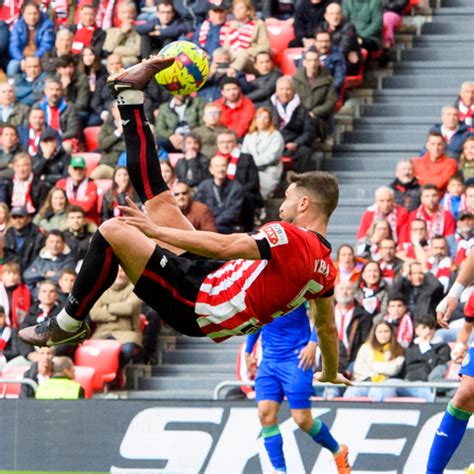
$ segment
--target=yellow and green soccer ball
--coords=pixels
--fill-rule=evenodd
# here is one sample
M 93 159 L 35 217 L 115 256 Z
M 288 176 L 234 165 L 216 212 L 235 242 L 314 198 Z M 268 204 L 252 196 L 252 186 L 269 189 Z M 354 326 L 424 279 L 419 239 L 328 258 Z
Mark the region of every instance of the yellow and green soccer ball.
M 158 56 L 162 58 L 175 57 L 176 59 L 173 65 L 159 72 L 155 75 L 155 79 L 159 85 L 169 92 L 174 95 L 189 95 L 199 90 L 204 84 L 208 76 L 209 68 L 208 56 L 206 52 L 196 45 L 188 41 L 175 41 L 164 47 L 160 52 Z

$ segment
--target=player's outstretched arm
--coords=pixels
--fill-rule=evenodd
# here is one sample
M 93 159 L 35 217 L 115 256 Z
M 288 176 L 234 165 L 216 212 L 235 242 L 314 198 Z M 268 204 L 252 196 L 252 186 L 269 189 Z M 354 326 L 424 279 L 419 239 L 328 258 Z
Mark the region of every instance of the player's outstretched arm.
M 205 231 L 190 231 L 158 226 L 151 221 L 148 216 L 141 212 L 133 202 L 127 198 L 128 207 L 124 206 L 119 206 L 120 209 L 126 216 L 119 219 L 139 229 L 150 238 L 159 240 L 178 248 L 206 257 L 225 260 L 229 260 L 241 258 L 244 259 L 256 260 L 261 259 L 260 251 L 255 240 L 247 234 L 232 234 L 226 235 Z
M 329 382 L 339 384 L 351 385 L 351 383 L 343 374 L 338 373 L 339 353 L 338 333 L 335 322 L 333 296 L 329 297 L 314 300 L 310 300 L 310 313 L 315 324 L 322 357 L 322 372 L 315 373 L 315 378 L 321 382 Z
M 474 250 L 462 264 L 459 274 L 445 298 L 439 303 L 436 309 L 438 323 L 444 328 L 448 328 L 448 322 L 458 303 L 459 298 L 464 288 L 472 283 L 474 279 Z

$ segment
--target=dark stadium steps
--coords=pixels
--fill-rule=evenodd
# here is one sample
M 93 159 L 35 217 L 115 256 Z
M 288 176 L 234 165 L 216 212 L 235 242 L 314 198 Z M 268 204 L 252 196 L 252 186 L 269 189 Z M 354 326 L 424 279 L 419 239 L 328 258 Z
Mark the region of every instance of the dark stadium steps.
M 407 75 L 400 75 L 382 78 L 382 86 L 387 88 L 391 87 L 404 88 L 422 88 L 426 87 L 433 88 L 437 86 L 441 88 L 457 88 L 461 83 L 471 79 L 472 73 L 467 70 L 464 74 L 455 76 L 449 71 L 440 70 L 437 75 L 420 74 L 416 73 Z
M 466 78 L 474 69 L 474 59 L 470 58 L 463 61 L 447 59 L 443 61 L 442 67 L 449 71 L 449 74 L 440 71 L 439 66 L 436 61 L 424 61 L 410 62 L 394 66 L 393 70 L 393 74 L 408 75 L 412 75 L 419 72 L 424 75 L 428 75 L 432 76 L 435 75 L 440 76 L 452 74 L 455 75 L 466 75 Z
M 391 129 L 395 124 L 398 129 L 420 130 L 427 131 L 440 116 L 430 116 L 426 117 L 408 117 L 404 119 L 399 117 L 369 117 L 371 118 L 363 117 L 354 119 L 352 123 L 355 128 L 362 131 L 370 129 L 375 131 L 380 128 L 387 129 Z
M 164 353 L 163 358 L 164 363 L 169 364 L 211 364 L 216 362 L 223 363 L 231 363 L 236 361 L 237 354 L 235 349 L 226 350 L 222 349 L 217 350 L 217 347 L 213 347 L 198 349 L 184 349 L 177 347 L 175 351 Z
M 224 377 L 218 373 L 216 374 L 211 370 L 206 374 L 201 374 L 195 375 L 191 372 L 187 374 L 180 374 L 179 377 L 175 376 L 162 376 L 142 378 L 139 382 L 139 390 L 158 390 L 162 389 L 169 390 L 173 390 L 182 389 L 187 387 L 191 390 L 197 388 L 201 391 L 207 391 L 210 399 L 212 396 L 212 392 L 217 385 L 224 380 L 234 379 L 234 374 Z
M 202 390 L 195 388 L 187 388 L 184 384 L 180 388 L 152 390 L 145 390 L 129 391 L 127 395 L 128 399 L 141 400 L 208 400 L 212 399 L 212 391 L 206 389 Z
M 189 375 L 190 373 L 199 374 L 209 374 L 210 365 L 182 364 L 164 364 L 155 366 L 152 369 L 152 376 L 168 376 L 173 375 L 177 376 L 182 374 Z M 217 373 L 224 377 L 226 377 L 235 372 L 235 361 L 232 363 L 220 363 L 212 364 L 212 372 L 216 374 Z
M 404 103 L 384 104 L 380 104 L 376 103 L 368 105 L 361 105 L 361 117 L 390 117 L 399 120 L 406 116 L 406 117 L 417 116 L 440 116 L 440 108 L 439 104 L 425 103 L 418 103 L 416 104 L 408 102 L 402 102 Z M 393 77 L 393 79 L 400 79 L 397 77 Z
M 460 45 L 458 48 L 450 50 L 448 55 L 445 51 L 438 48 L 414 48 L 401 51 L 401 63 L 397 64 L 396 67 L 408 65 L 413 61 L 440 61 L 440 63 L 447 60 L 452 61 L 458 61 L 462 62 L 468 60 L 472 60 L 473 49 L 467 45 Z
M 362 143 L 371 144 L 394 142 L 398 141 L 416 148 L 418 144 L 426 138 L 426 128 L 421 127 L 417 130 L 412 127 L 408 130 L 391 127 L 390 128 L 371 130 L 359 130 L 351 132 L 344 132 L 344 142 L 350 142 L 354 144 Z

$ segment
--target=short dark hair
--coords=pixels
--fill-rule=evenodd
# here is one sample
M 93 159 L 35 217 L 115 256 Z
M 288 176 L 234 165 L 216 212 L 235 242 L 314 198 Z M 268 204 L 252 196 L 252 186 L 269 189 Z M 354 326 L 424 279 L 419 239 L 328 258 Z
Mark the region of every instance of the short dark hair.
M 85 212 L 84 209 L 79 206 L 75 205 L 72 205 L 67 208 L 67 212 L 68 216 L 70 213 L 80 213 L 84 216 L 85 216 Z
M 57 58 L 55 62 L 55 66 L 56 68 L 61 67 L 66 67 L 71 64 L 76 64 L 74 57 L 70 54 L 64 54 Z
M 57 229 L 53 229 L 47 233 L 46 238 L 47 240 L 47 238 L 52 235 L 61 238 L 63 242 L 65 242 L 65 238 L 64 234 L 61 230 Z
M 240 89 L 241 87 L 241 85 L 237 79 L 237 78 L 234 77 L 224 76 L 220 83 L 220 88 L 221 90 L 225 88 L 223 87 L 228 84 L 232 84 L 237 85 Z
M 431 130 L 428 135 L 428 139 L 433 136 L 434 137 L 438 137 L 442 139 L 444 143 L 446 141 L 444 137 L 441 132 L 435 130 Z
M 72 275 L 76 277 L 77 276 L 77 272 L 73 269 L 71 268 L 67 268 L 61 271 L 59 279 L 64 275 Z
M 318 28 L 315 33 L 314 36 L 314 38 L 318 38 L 316 37 L 320 34 L 325 34 L 329 35 L 331 40 L 332 40 L 332 34 L 329 30 L 322 28 Z
M 160 5 L 169 6 L 171 6 L 174 12 L 176 11 L 173 3 L 172 0 L 159 0 L 157 4 L 157 10 Z
M 338 182 L 335 176 L 329 173 L 322 171 L 311 171 L 302 173 L 289 172 L 287 176 L 287 180 L 290 184 L 295 183 L 297 188 L 303 188 L 313 195 L 316 199 L 316 204 L 323 213 L 327 221 L 338 205 L 339 195 L 339 187 Z
M 434 190 L 438 192 L 439 194 L 439 190 L 438 188 L 435 184 L 429 183 L 425 183 L 421 188 L 421 195 L 424 191 L 429 190 Z
M 431 329 L 435 329 L 436 327 L 436 321 L 434 317 L 430 315 L 424 315 L 416 319 L 416 326 L 423 325 L 430 328 Z
M 270 52 L 268 51 L 260 51 L 255 55 L 255 59 L 259 56 L 264 55 L 268 56 L 272 61 L 272 57 Z
M 392 301 L 402 302 L 406 307 L 407 305 L 407 303 L 405 297 L 400 293 L 394 293 L 390 295 L 389 296 L 387 303 L 388 304 Z
M 18 130 L 16 126 L 9 124 L 5 124 L 2 128 L 2 132 L 3 134 L 3 130 L 7 128 L 14 130 L 14 131 L 18 137 Z

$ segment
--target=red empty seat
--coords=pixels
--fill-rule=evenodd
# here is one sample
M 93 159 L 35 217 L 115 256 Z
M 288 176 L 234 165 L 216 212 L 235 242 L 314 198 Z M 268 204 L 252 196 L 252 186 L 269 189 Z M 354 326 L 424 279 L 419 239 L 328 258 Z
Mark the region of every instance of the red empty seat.
M 87 152 L 92 152 L 98 148 L 98 138 L 99 132 L 101 128 L 100 126 L 93 126 L 91 127 L 86 127 L 83 131 L 84 138 L 86 147 Z
M 99 153 L 87 152 L 80 152 L 78 153 L 74 153 L 70 156 L 74 157 L 75 156 L 84 158 L 86 164 L 87 176 L 90 176 L 90 174 L 98 165 L 101 158 L 101 154 Z
M 29 365 L 23 365 L 21 366 L 10 366 L 4 367 L 1 378 L 8 379 L 12 379 L 19 380 L 23 379 L 24 373 L 29 369 Z M 0 386 L 0 398 L 18 398 L 21 390 L 21 384 L 11 383 L 2 383 Z
M 293 169 L 294 163 L 292 158 L 287 156 L 283 156 L 281 159 L 283 165 L 284 171 L 290 171 Z
M 79 383 L 80 383 L 85 393 L 85 398 L 91 398 L 93 391 L 93 384 L 96 370 L 92 367 L 90 367 L 75 365 L 75 375 L 74 380 Z
M 273 59 L 276 64 L 280 64 L 282 59 L 282 53 L 288 46 L 289 42 L 295 38 L 293 24 L 293 20 L 279 20 L 272 18 L 268 18 L 265 22 L 269 38 L 271 52 Z
M 102 391 L 105 384 L 114 380 L 116 376 L 119 366 L 119 355 L 121 347 L 121 343 L 115 340 L 103 339 L 96 339 L 92 340 L 87 340 L 76 350 L 75 357 L 75 361 L 76 365 L 91 367 L 95 369 L 95 375 L 93 381 L 93 389 L 96 391 Z
M 297 72 L 297 68 L 294 60 L 298 60 L 302 58 L 305 48 L 288 48 L 283 51 L 281 58 L 281 62 L 280 66 L 282 71 L 284 75 L 293 75 Z
M 368 51 L 364 49 L 361 49 L 361 53 L 363 60 L 358 74 L 356 75 L 350 76 L 346 76 L 344 83 L 344 87 L 347 89 L 357 87 L 361 85 L 363 81 L 363 77 L 365 69 L 365 64 L 367 60 L 368 56 Z
M 343 106 L 345 102 L 345 86 L 344 83 L 339 94 L 339 96 L 337 101 L 334 107 L 334 113 L 337 113 Z

